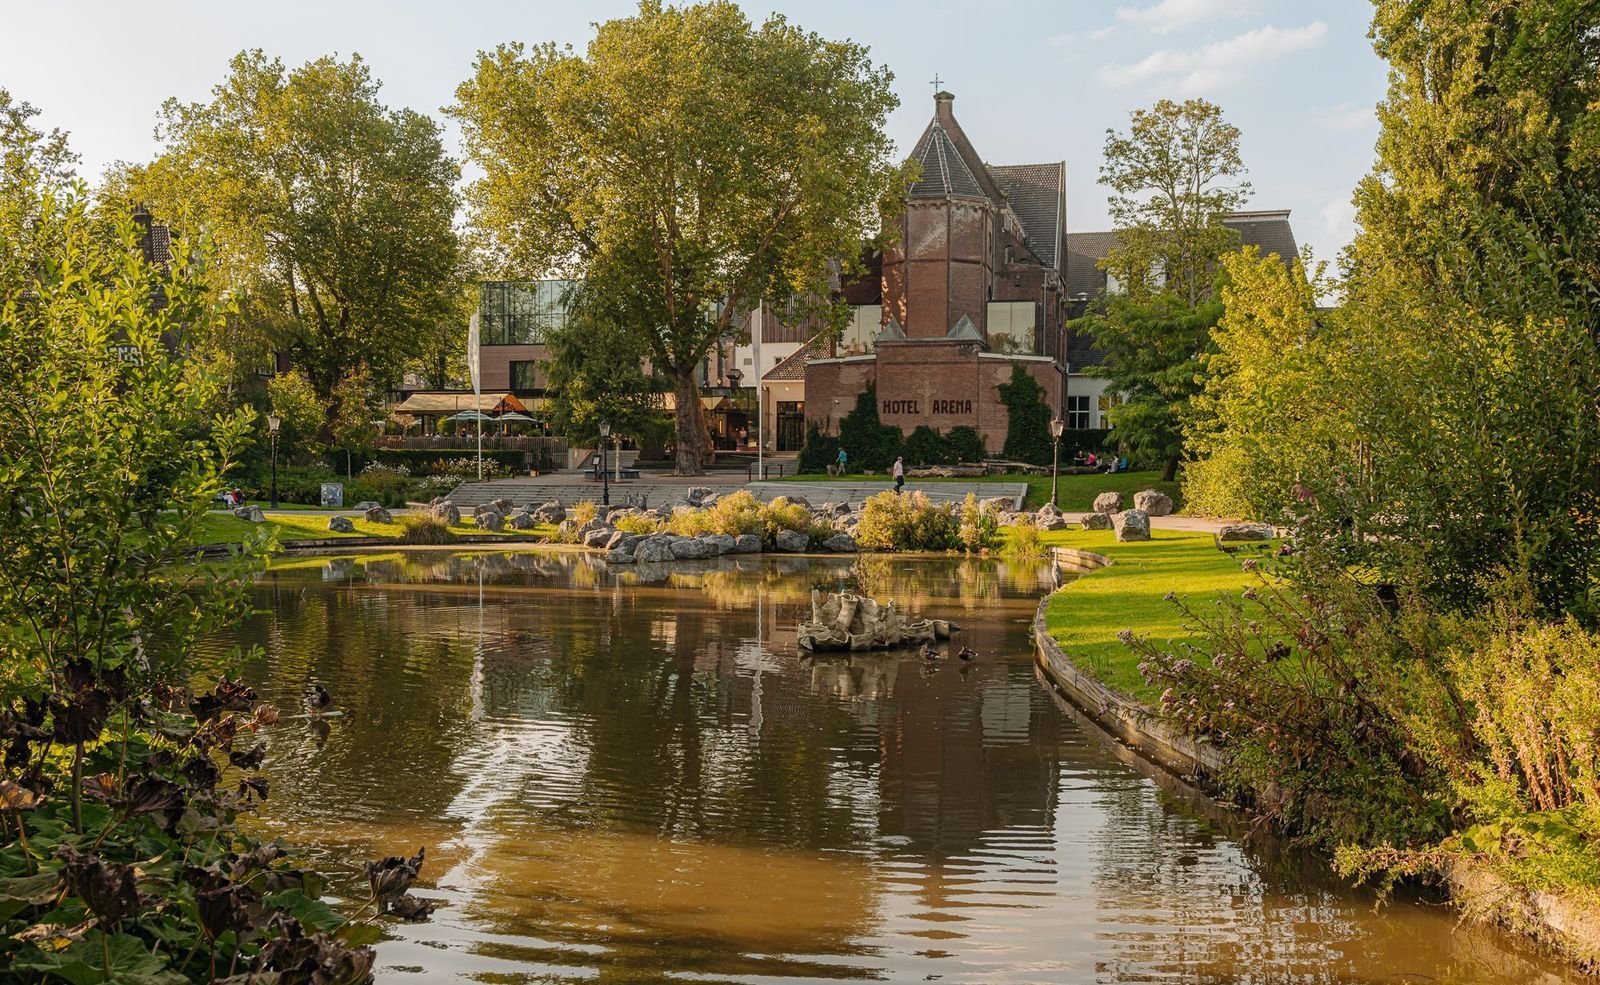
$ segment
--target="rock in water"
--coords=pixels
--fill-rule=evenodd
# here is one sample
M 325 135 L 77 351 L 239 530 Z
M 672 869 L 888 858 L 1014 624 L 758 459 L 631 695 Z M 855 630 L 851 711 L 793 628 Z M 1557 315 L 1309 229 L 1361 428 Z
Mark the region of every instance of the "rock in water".
M 851 593 L 830 593 L 825 597 L 817 590 L 812 591 L 812 619 L 798 627 L 797 644 L 807 651 L 830 650 L 860 651 L 931 643 L 948 638 L 953 627 L 948 621 L 927 619 L 908 624 L 892 602 L 883 603 Z
M 1146 541 L 1150 539 L 1149 517 L 1143 510 L 1131 509 L 1113 515 L 1112 519 L 1117 541 Z
M 806 551 L 809 547 L 809 537 L 804 533 L 788 530 L 778 532 L 776 539 L 776 547 L 782 551 L 798 553 Z
M 823 548 L 834 553 L 853 553 L 859 550 L 858 545 L 853 537 L 845 533 L 838 533 L 826 539 L 822 544 Z
M 732 553 L 761 553 L 763 545 L 760 536 L 749 534 L 741 534 L 734 538 L 735 546 Z
M 1123 509 L 1124 501 L 1121 493 L 1112 491 L 1099 494 L 1095 499 L 1093 504 L 1094 512 L 1100 513 L 1115 514 Z
M 1168 495 L 1159 491 L 1151 489 L 1145 489 L 1134 494 L 1133 501 L 1134 508 L 1144 511 L 1150 516 L 1164 516 L 1171 515 L 1174 511 L 1174 503 Z

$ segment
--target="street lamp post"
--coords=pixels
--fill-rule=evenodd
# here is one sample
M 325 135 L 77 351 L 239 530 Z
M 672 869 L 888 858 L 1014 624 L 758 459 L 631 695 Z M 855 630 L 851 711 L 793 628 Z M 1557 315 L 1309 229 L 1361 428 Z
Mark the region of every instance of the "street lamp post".
M 279 431 L 282 423 L 281 417 L 275 412 L 270 412 L 267 417 L 271 448 L 271 488 L 270 505 L 275 511 L 278 507 L 278 492 L 276 466 L 276 454 Z
M 1052 487 L 1051 505 L 1058 505 L 1058 483 L 1060 448 L 1061 440 L 1065 427 L 1065 421 L 1058 416 L 1051 421 L 1049 425 L 1053 440 Z
M 607 446 L 611 430 L 610 422 L 601 422 L 599 426 L 601 438 L 601 471 L 603 486 L 603 505 L 609 507 L 609 473 L 607 469 Z

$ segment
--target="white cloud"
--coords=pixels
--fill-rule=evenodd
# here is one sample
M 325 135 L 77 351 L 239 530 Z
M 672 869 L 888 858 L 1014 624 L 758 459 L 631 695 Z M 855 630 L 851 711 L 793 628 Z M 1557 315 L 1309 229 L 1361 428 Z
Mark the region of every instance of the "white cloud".
M 1156 33 L 1165 33 L 1200 22 L 1239 17 L 1251 12 L 1256 4 L 1250 0 L 1159 0 L 1151 5 L 1142 7 L 1126 6 L 1117 9 L 1116 15 L 1119 20 L 1143 26 Z
M 1249 78 L 1257 65 L 1320 44 L 1328 32 L 1325 22 L 1318 20 L 1299 28 L 1280 28 L 1269 25 L 1194 49 L 1165 49 L 1157 51 L 1135 63 L 1103 65 L 1097 72 L 1100 82 L 1113 87 L 1148 84 L 1183 95 L 1212 92 Z
M 1328 200 L 1320 209 L 1327 240 L 1343 244 L 1348 243 L 1354 234 L 1355 208 L 1350 196 L 1347 194 Z
M 1114 36 L 1117 32 L 1117 27 L 1112 25 L 1092 30 L 1089 35 L 1090 40 L 1098 43 L 1106 40 Z
M 1067 48 L 1073 45 L 1075 41 L 1075 36 L 1071 33 L 1064 33 L 1047 37 L 1045 40 L 1048 45 L 1058 48 Z
M 1323 128 L 1337 132 L 1352 133 L 1376 129 L 1377 121 L 1375 106 L 1343 102 L 1323 112 L 1319 121 Z

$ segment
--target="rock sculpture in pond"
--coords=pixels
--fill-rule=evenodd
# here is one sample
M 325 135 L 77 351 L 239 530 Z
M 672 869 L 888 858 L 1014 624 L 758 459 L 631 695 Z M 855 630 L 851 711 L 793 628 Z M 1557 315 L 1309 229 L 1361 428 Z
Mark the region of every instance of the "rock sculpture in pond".
M 809 651 L 845 650 L 858 651 L 915 645 L 949 638 L 953 625 L 945 620 L 925 619 L 907 623 L 892 601 L 884 604 L 849 592 L 823 594 L 815 589 L 812 593 L 812 619 L 798 627 L 797 642 L 802 649 Z

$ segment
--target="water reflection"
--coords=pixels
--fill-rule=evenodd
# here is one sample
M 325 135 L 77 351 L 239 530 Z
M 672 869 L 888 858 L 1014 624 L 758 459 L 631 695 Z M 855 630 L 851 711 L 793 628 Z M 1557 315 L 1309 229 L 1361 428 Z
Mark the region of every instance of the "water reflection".
M 302 561 L 273 571 L 258 586 L 261 614 L 214 648 L 259 644 L 262 655 L 244 671 L 276 703 L 292 705 L 309 679 L 326 683 L 347 716 L 326 724 L 286 723 L 269 738 L 273 796 L 261 826 L 315 845 L 334 866 L 369 853 L 429 848 L 431 891 L 445 903 L 431 924 L 395 925 L 379 956 L 385 978 L 569 981 L 937 980 L 959 982 L 1565 981 L 1560 971 L 1491 933 L 1455 928 L 1450 912 L 1414 902 L 1375 911 L 1297 854 L 1240 846 L 1231 822 L 1129 757 L 1036 682 L 1027 632 L 1034 605 L 1053 576 L 1041 565 L 965 560 L 735 558 L 693 566 L 608 568 L 588 555 L 435 551 Z M 929 668 L 909 652 L 804 661 L 793 644 L 812 587 L 861 583 L 900 602 L 913 618 L 937 614 L 962 624 L 957 642 L 984 654 L 974 666 Z

